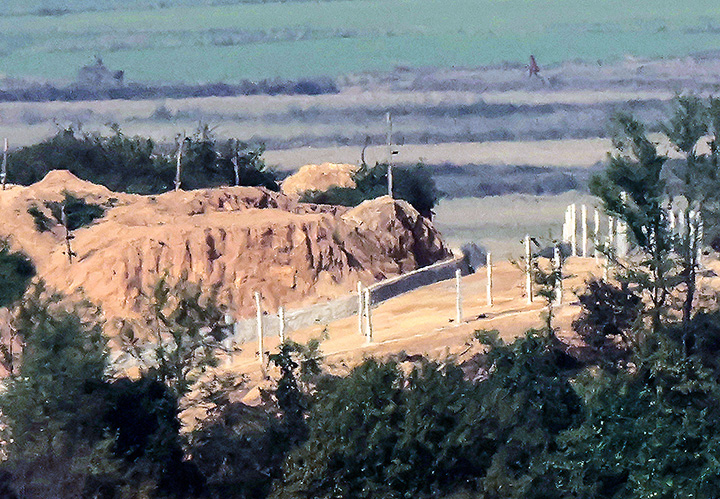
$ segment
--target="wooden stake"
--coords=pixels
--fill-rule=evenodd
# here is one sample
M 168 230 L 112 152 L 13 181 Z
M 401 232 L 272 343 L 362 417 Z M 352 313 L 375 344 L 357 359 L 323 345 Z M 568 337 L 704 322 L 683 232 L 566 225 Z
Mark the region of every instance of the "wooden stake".
M 366 343 L 373 343 L 373 327 L 372 322 L 371 299 L 370 290 L 366 288 L 364 291 L 364 299 L 366 334 Z
M 364 317 L 365 313 L 364 308 L 364 295 L 363 286 L 361 282 L 357 282 L 358 302 L 358 333 L 362 336 L 366 336 L 364 329 Z

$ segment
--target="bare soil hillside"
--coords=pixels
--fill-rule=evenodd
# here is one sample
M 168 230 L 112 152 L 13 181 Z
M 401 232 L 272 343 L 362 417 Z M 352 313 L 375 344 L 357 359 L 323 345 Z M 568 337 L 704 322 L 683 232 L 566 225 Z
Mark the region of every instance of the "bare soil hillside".
M 408 204 L 385 197 L 366 202 L 352 209 L 297 203 L 285 195 L 260 188 L 230 187 L 203 190 L 171 192 L 156 196 L 142 196 L 117 193 L 77 178 L 68 172 L 54 171 L 39 183 L 27 187 L 13 186 L 0 193 L 0 237 L 10 238 L 12 245 L 27 253 L 38 267 L 38 274 L 52 286 L 66 293 L 72 293 L 82 288 L 89 299 L 103 307 L 109 319 L 130 316 L 142 310 L 145 295 L 164 273 L 177 277 L 186 274 L 191 281 L 202 281 L 206 287 L 217 286 L 223 302 L 229 305 L 232 314 L 242 317 L 253 313 L 253 291 L 261 291 L 270 312 L 281 304 L 294 307 L 334 298 L 355 288 L 358 281 L 368 284 L 447 258 L 452 255 L 434 227 Z M 77 258 L 70 264 L 65 251 L 63 228 L 39 234 L 27 209 L 33 205 L 42 206 L 45 201 L 60 201 L 66 191 L 89 202 L 102 204 L 108 207 L 104 217 L 76 231 L 72 243 Z

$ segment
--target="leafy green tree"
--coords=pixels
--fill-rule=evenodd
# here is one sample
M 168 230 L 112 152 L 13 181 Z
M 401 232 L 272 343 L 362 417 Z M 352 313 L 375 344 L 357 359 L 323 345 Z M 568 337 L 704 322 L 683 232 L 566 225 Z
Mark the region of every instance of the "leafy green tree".
M 477 426 L 480 414 L 477 388 L 464 380 L 460 369 L 424 361 L 405 376 L 395 361 L 381 363 L 371 359 L 356 368 L 345 378 L 336 380 L 319 393 L 308 420 L 309 432 L 308 440 L 287 459 L 284 476 L 276 485 L 273 497 L 311 498 L 342 497 L 422 497 L 467 486 L 471 487 L 486 465 L 490 449 L 483 433 Z
M 35 268 L 31 261 L 23 253 L 11 251 L 8 241 L 0 240 L 0 307 L 6 307 L 14 303 L 23 296 L 35 274 Z
M 625 266 L 623 262 L 614 262 L 625 269 L 625 279 L 637 286 L 650 300 L 649 313 L 652 332 L 657 332 L 661 326 L 661 320 L 666 310 L 670 294 L 678 282 L 673 252 L 673 236 L 670 232 L 664 206 L 666 199 L 666 183 L 662 174 L 667 158 L 658 152 L 657 147 L 647 136 L 643 125 L 629 115 L 619 114 L 612 119 L 616 127 L 613 143 L 617 153 L 610 155 L 610 162 L 603 174 L 592 178 L 590 185 L 591 192 L 602 200 L 606 212 L 625 224 L 638 255 L 637 261 Z
M 107 363 L 106 343 L 99 324 L 91 313 L 89 320 L 80 319 L 78 314 L 65 311 L 60 296 L 46 293 L 42 286 L 37 286 L 18 309 L 16 328 L 24 343 L 22 362 L 18 372 L 6 381 L 6 389 L 0 400 L 2 415 L 8 430 L 4 438 L 8 443 L 6 450 L 8 457 L 6 464 L 13 476 L 16 489 L 20 497 L 37 498 L 57 497 L 70 498 L 84 496 L 96 477 L 115 474 L 116 467 L 109 451 L 110 440 L 106 438 L 101 420 L 96 416 L 102 413 L 102 389 Z
M 654 498 L 714 498 L 720 486 L 719 447 L 720 400 L 717 381 L 695 356 L 686 356 L 682 342 L 668 341 L 661 332 L 651 337 L 638 357 L 636 369 L 612 374 L 602 372 L 588 377 L 583 388 L 587 402 L 587 417 L 581 426 L 567 431 L 560 439 L 558 451 L 553 464 L 564 490 L 579 498 L 647 499 Z
M 684 218 L 692 229 L 679 234 L 675 243 L 675 249 L 679 254 L 681 262 L 681 279 L 685 286 L 685 295 L 682 307 L 682 319 L 687 331 L 692 314 L 696 288 L 697 260 L 698 251 L 703 244 L 696 222 L 692 217 L 694 212 L 707 217 L 711 204 L 706 202 L 716 196 L 715 191 L 720 184 L 717 177 L 717 165 L 713 165 L 711 159 L 706 155 L 698 153 L 698 144 L 708 130 L 708 110 L 701 98 L 694 96 L 680 96 L 675 101 L 675 110 L 664 130 L 672 145 L 683 154 L 684 160 L 673 171 L 674 177 L 680 181 L 678 192 L 672 194 L 685 198 Z M 688 349 L 691 338 L 685 337 L 685 344 Z
M 149 299 L 150 313 L 145 317 L 142 329 L 150 331 L 152 337 L 148 340 L 135 333 L 135 327 L 130 323 L 125 324 L 121 333 L 126 351 L 144 366 L 149 364 L 148 376 L 165 384 L 181 399 L 190 393 L 198 384 L 202 376 L 219 363 L 219 353 L 227 350 L 223 345 L 223 340 L 229 335 L 229 326 L 225 324 L 225 312 L 218 303 L 217 288 L 203 290 L 202 284 L 189 282 L 184 276 L 173 284 L 165 277 L 158 280 Z

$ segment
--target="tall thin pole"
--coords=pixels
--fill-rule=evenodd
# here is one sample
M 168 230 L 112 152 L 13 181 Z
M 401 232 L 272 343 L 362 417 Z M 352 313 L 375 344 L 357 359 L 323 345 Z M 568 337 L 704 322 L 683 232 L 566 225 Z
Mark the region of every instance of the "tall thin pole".
M 596 208 L 594 211 L 594 257 L 597 264 L 599 262 L 600 254 L 598 247 L 600 244 L 600 221 L 599 212 Z
M 182 152 L 184 141 L 184 136 L 179 143 L 176 160 L 176 174 L 174 182 L 175 191 L 179 191 L 181 186 L 181 170 Z
M 366 343 L 372 343 L 373 339 L 372 310 L 371 312 L 371 300 L 370 289 L 365 288 L 363 293 L 364 297 L 364 305 L 366 332 Z
M 461 270 L 457 268 L 455 272 L 456 290 L 456 323 L 459 324 L 462 322 L 463 312 L 462 293 Z
M 258 291 L 254 293 L 256 307 L 257 333 L 258 355 L 259 360 L 261 368 L 264 371 L 265 364 L 264 359 L 264 349 L 263 338 L 264 334 L 263 327 L 263 315 L 261 299 L 261 295 Z
M 581 207 L 581 217 L 582 239 L 582 254 L 583 258 L 588 258 L 588 234 L 587 211 L 587 207 L 584 203 Z
M 554 304 L 558 305 L 562 304 L 562 295 L 563 291 L 562 280 L 562 262 L 560 248 L 557 246 L 555 246 L 554 251 L 554 267 L 558 277 L 558 280 L 555 284 L 555 290 Z
M 240 186 L 239 163 L 238 157 L 239 153 L 239 146 L 238 139 L 235 139 L 235 145 L 233 149 L 233 155 L 232 162 L 234 171 L 235 179 L 235 186 Z
M 529 304 L 533 303 L 532 268 L 530 239 L 529 235 L 526 234 L 524 244 L 525 242 L 525 263 L 526 283 L 527 303 Z
M 278 310 L 279 328 L 279 334 L 280 342 L 283 343 L 285 342 L 285 325 L 286 327 L 285 318 L 285 311 L 283 306 L 280 306 Z
M 6 137 L 4 140 L 3 158 L 2 163 L 2 168 L 0 171 L 0 180 L 2 184 L 2 190 L 6 190 L 7 170 L 8 148 L 8 140 Z
M 393 184 L 392 157 L 393 153 L 392 148 L 392 121 L 390 112 L 386 113 L 387 131 L 387 136 L 386 140 L 387 148 L 387 160 L 388 164 L 387 169 L 388 190 L 388 194 L 392 199 L 393 195 Z
M 358 331 L 360 335 L 365 335 L 363 322 L 365 313 L 364 310 L 364 295 L 363 286 L 361 282 L 357 282 L 358 304 Z
M 493 288 L 493 282 L 492 259 L 492 253 L 488 251 L 486 258 L 486 263 L 487 281 L 486 285 L 487 305 L 492 307 L 493 303 L 493 298 L 492 294 Z
M 573 257 L 577 256 L 577 211 L 576 204 L 571 204 L 571 216 L 570 220 L 571 230 L 571 253 Z

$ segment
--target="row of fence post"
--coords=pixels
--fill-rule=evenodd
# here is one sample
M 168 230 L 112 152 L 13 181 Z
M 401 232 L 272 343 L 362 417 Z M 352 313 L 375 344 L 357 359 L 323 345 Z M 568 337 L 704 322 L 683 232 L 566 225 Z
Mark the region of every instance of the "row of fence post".
M 373 327 L 371 290 L 358 281 L 357 288 L 357 325 L 358 333 L 363 336 L 368 344 L 373 342 Z M 264 313 L 262 305 L 262 295 L 258 292 L 254 293 L 256 313 L 256 327 L 258 358 L 264 371 L 266 361 L 264 347 Z M 456 297 L 455 308 L 455 320 L 457 324 L 463 323 L 463 301 L 462 272 L 459 268 L 455 270 L 455 293 Z M 493 272 L 492 253 L 487 253 L 486 258 L 486 302 L 487 306 L 493 306 Z M 284 307 L 280 306 L 278 310 L 278 335 L 282 344 L 286 339 L 286 319 Z

